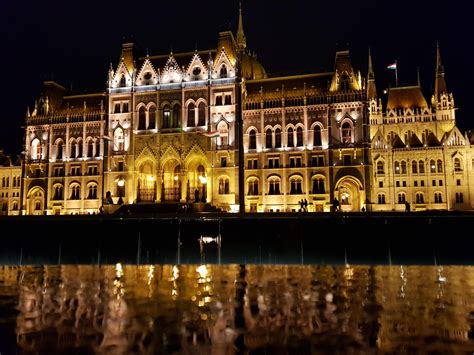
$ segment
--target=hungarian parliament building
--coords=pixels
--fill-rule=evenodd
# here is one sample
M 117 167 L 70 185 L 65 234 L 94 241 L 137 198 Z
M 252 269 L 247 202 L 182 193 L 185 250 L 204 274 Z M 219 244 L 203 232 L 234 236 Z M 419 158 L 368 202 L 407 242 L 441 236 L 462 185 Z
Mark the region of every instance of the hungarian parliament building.
M 419 82 L 415 85 L 391 87 L 383 96 L 378 92 L 370 52 L 366 77 L 352 66 L 349 51 L 336 51 L 333 72 L 271 77 L 247 46 L 240 12 L 237 34 L 228 31 L 219 33 L 216 50 L 139 56 L 133 43 L 123 43 L 118 63 L 109 69 L 107 87 L 101 92 L 76 95 L 54 81 L 45 82 L 43 91 L 25 116 L 24 152 L 17 162 L 0 151 L 0 215 L 21 215 L 93 214 L 112 211 L 122 205 L 149 204 L 206 205 L 222 211 L 237 212 L 243 193 L 246 212 L 276 212 L 383 211 L 474 210 L 474 134 L 461 132 L 456 125 L 454 97 L 446 84 L 439 46 L 437 48 L 434 92 L 430 98 L 425 97 Z M 239 189 L 239 168 L 243 166 L 244 180 Z

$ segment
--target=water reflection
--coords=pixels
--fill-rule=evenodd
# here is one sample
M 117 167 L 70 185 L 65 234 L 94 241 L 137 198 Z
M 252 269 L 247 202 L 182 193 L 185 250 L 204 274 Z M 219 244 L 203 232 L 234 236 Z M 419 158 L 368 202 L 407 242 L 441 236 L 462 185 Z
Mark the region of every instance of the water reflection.
M 109 354 L 201 353 L 220 354 L 260 351 L 281 353 L 282 349 L 297 353 L 354 352 L 372 353 L 383 352 L 465 352 L 474 350 L 472 327 L 474 320 L 474 267 L 432 267 L 392 266 L 382 267 L 345 265 L 340 267 L 274 265 L 270 266 L 165 265 L 131 266 L 118 264 L 114 266 L 78 266 L 0 267 L 0 327 L 14 330 L 17 338 L 9 340 L 22 352 L 61 352 L 72 350 L 88 353 Z M 0 353 L 6 341 L 0 337 Z

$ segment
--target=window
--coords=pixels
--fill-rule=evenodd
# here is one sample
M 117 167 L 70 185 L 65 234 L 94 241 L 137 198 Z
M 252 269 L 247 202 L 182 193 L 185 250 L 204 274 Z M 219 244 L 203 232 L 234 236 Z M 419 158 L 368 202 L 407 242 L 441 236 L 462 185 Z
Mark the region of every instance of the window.
M 56 159 L 60 160 L 61 159 L 63 158 L 63 142 L 60 140 L 58 140 L 56 146 Z
M 61 185 L 58 185 L 54 186 L 54 191 L 53 200 L 62 200 L 63 198 L 63 186 Z
M 193 127 L 196 125 L 195 118 L 195 107 L 194 103 L 190 103 L 188 106 L 187 111 L 187 126 L 189 127 Z
M 222 96 L 223 95 L 218 94 L 220 95 L 216 95 L 216 106 L 221 106 L 223 105 Z
M 97 185 L 95 184 L 90 184 L 88 188 L 88 195 L 87 199 L 97 199 Z
M 278 178 L 270 178 L 268 182 L 269 188 L 269 195 L 279 195 L 280 193 L 280 182 Z
M 293 147 L 294 145 L 294 136 L 293 132 L 294 132 L 293 128 L 289 127 L 287 131 L 287 147 Z
M 94 156 L 94 145 L 95 145 L 92 139 L 90 139 L 87 144 L 87 157 L 91 158 L 92 157 Z
M 463 197 L 463 193 L 459 192 L 455 194 L 455 203 L 464 203 Z
M 273 148 L 272 147 L 272 131 L 269 127 L 266 131 L 265 136 L 265 140 L 266 144 L 265 145 L 267 149 Z
M 323 167 L 324 165 L 324 156 L 322 155 L 315 155 L 311 157 L 311 165 L 314 167 Z
M 385 194 L 379 194 L 378 197 L 378 204 L 386 204 Z
M 32 141 L 31 148 L 31 158 L 35 160 L 43 159 L 42 158 L 42 147 L 41 143 L 38 138 L 36 138 Z
M 73 200 L 79 200 L 80 198 L 80 186 L 78 185 L 73 185 L 71 188 L 71 194 L 70 199 Z
M 461 162 L 459 158 L 455 158 L 454 161 L 454 171 L 456 172 L 460 172 L 462 171 Z
M 395 172 L 395 174 L 400 174 L 400 164 L 397 160 L 394 164 Z
M 83 147 L 82 140 L 80 139 L 78 139 L 76 145 L 77 143 L 77 152 L 78 152 L 76 157 L 78 158 L 82 158 L 83 156 Z
M 418 187 L 418 182 L 416 179 L 414 182 L 414 187 Z
M 269 169 L 278 168 L 280 167 L 280 158 L 278 157 L 272 157 L 268 158 L 268 167 Z
M 221 167 L 227 167 L 227 157 L 221 157 L 220 162 L 221 162 L 220 166 L 221 164 Z
M 275 148 L 281 148 L 281 130 L 280 128 L 276 128 L 275 133 Z
M 144 106 L 140 107 L 138 117 L 138 130 L 145 130 L 146 128 L 146 111 Z
M 124 163 L 125 162 L 122 161 L 118 162 L 118 171 L 124 171 Z
M 440 203 L 444 202 L 442 200 L 442 194 L 440 193 L 435 193 L 434 196 L 434 202 L 436 203 Z
M 156 108 L 155 106 L 151 106 L 149 110 L 149 118 L 148 129 L 156 129 Z
M 341 139 L 342 143 L 346 144 L 348 143 L 352 143 L 352 128 L 350 123 L 348 122 L 344 122 L 341 128 Z
M 18 211 L 18 202 L 14 201 L 13 204 L 12 210 L 16 211 L 17 209 Z
M 226 94 L 224 98 L 225 99 L 224 104 L 227 105 L 231 105 L 232 103 L 232 98 L 230 94 Z
M 418 173 L 418 166 L 416 161 L 412 161 L 412 173 L 414 174 Z
M 297 127 L 296 132 L 297 143 L 296 146 L 298 147 L 302 147 L 303 145 L 303 131 L 302 127 Z
M 220 69 L 220 78 L 227 78 L 227 69 L 226 65 L 222 65 Z
M 319 125 L 315 125 L 314 127 L 313 136 L 313 145 L 316 146 L 320 146 L 322 145 L 321 132 L 321 128 Z
M 425 166 L 424 162 L 420 160 L 419 163 L 419 172 L 420 174 L 424 174 L 425 170 Z
M 255 130 L 251 130 L 249 133 L 249 149 L 256 149 L 256 132 Z
M 162 126 L 162 128 L 170 128 L 171 126 L 171 111 L 169 105 L 165 105 L 163 109 Z
M 225 194 L 229 194 L 229 178 L 225 177 L 219 179 L 219 194 L 221 195 Z
M 425 186 L 425 181 L 423 180 L 420 181 L 420 186 L 423 187 Z
M 461 186 L 461 179 L 456 179 L 456 186 Z
M 399 193 L 398 196 L 398 204 L 404 204 L 406 202 L 406 198 L 404 193 Z
M 406 174 L 407 172 L 407 163 L 404 161 L 402 161 L 401 164 L 401 172 L 402 174 Z
M 218 125 L 217 128 L 219 132 L 219 145 L 222 146 L 227 146 L 228 144 L 228 126 L 226 122 L 225 121 L 221 121 Z
M 379 188 L 383 188 L 383 181 L 379 181 L 379 185 L 378 183 Z
M 378 161 L 377 164 L 377 174 L 384 174 L 384 163 L 382 161 Z
M 115 103 L 114 108 L 114 114 L 116 114 L 120 113 L 120 103 Z
M 415 197 L 416 197 L 416 204 L 424 204 L 424 195 L 421 193 L 417 193 Z
M 325 183 L 323 178 L 319 177 L 315 178 L 313 178 L 312 183 L 312 193 L 315 194 L 325 194 Z
M 443 180 L 439 180 L 438 183 L 439 181 L 439 186 L 443 186 Z
M 173 108 L 173 117 L 172 124 L 171 128 L 178 128 L 180 125 L 180 113 L 181 109 L 179 104 L 175 104 Z
M 129 104 L 128 102 L 124 102 L 122 106 L 122 112 L 124 113 L 128 113 L 129 111 Z
M 290 179 L 290 194 L 302 194 L 302 179 L 298 177 L 294 177 Z
M 53 176 L 56 177 L 60 177 L 64 176 L 64 171 L 63 167 L 54 167 L 53 172 Z
M 92 165 L 88 167 L 88 175 L 92 176 L 94 175 L 98 175 L 98 167 L 96 165 Z
M 352 156 L 350 155 L 344 155 L 343 159 L 343 163 L 345 166 L 349 166 L 352 165 Z
M 193 72 L 192 72 L 194 76 L 199 76 L 201 72 L 201 68 L 197 66 L 195 68 L 194 66 Z
M 290 167 L 292 168 L 297 167 L 301 167 L 301 157 L 299 156 L 290 156 Z
M 396 183 L 396 187 L 400 187 L 400 181 L 397 180 Z
M 430 173 L 436 173 L 436 165 L 434 160 L 430 160 Z
M 198 107 L 198 126 L 205 126 L 206 122 L 206 106 L 204 102 L 201 102 Z
M 81 174 L 81 170 L 79 166 L 74 166 L 72 167 L 71 168 L 71 176 L 80 176 Z
M 406 181 L 402 181 L 402 186 L 405 187 L 407 186 L 407 182 Z
M 254 179 L 248 181 L 248 195 L 253 196 L 255 196 L 259 194 L 259 187 L 258 180 Z
M 120 87 L 125 87 L 126 85 L 126 80 L 124 75 L 122 75 L 120 79 Z
M 442 173 L 443 171 L 443 165 L 442 160 L 437 160 L 437 171 L 438 173 Z
M 248 159 L 248 168 L 249 170 L 254 169 L 258 169 L 258 159 Z
M 432 180 L 432 186 L 436 186 L 436 180 Z

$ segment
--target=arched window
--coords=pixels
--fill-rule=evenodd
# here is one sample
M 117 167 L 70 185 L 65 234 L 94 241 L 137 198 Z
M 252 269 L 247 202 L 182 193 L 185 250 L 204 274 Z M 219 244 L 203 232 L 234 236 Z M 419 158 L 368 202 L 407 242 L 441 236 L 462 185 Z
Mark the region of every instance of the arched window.
M 18 210 L 18 203 L 19 202 L 15 201 L 14 200 L 12 210 L 14 211 Z
M 219 179 L 219 193 L 220 195 L 229 194 L 229 178 L 227 177 L 223 177 Z
M 77 158 L 82 158 L 83 156 L 83 143 L 81 139 L 79 139 L 81 138 L 77 139 L 76 143 L 77 147 Z
M 179 104 L 175 104 L 173 108 L 173 117 L 172 128 L 176 128 L 180 127 L 180 106 Z
M 281 148 L 281 130 L 280 128 L 276 128 L 275 131 L 275 148 Z
M 228 139 L 228 126 L 226 122 L 222 121 L 218 124 L 218 129 L 220 137 L 219 144 L 221 146 L 226 146 L 229 144 Z
M 59 160 L 63 158 L 63 144 L 62 140 L 58 140 L 56 144 L 56 159 Z
M 435 193 L 434 196 L 434 202 L 437 203 L 443 203 L 442 198 L 442 194 L 440 193 Z
M 293 128 L 289 127 L 287 131 L 287 147 L 294 147 L 294 132 Z
M 227 68 L 225 64 L 223 64 L 220 69 L 220 78 L 227 78 Z
M 399 193 L 398 196 L 398 204 L 405 204 L 406 200 L 406 198 L 405 193 Z
M 443 171 L 443 165 L 442 160 L 437 160 L 437 171 L 438 173 L 442 173 Z
M 252 129 L 249 133 L 249 149 L 256 149 L 256 131 Z
M 205 126 L 206 124 L 206 106 L 204 102 L 201 102 L 198 107 L 198 126 Z
M 187 111 L 187 126 L 189 127 L 193 127 L 196 125 L 195 118 L 195 106 L 192 102 L 188 104 Z
M 459 158 L 455 158 L 454 161 L 454 170 L 455 172 L 459 172 L 463 170 L 462 169 L 461 160 Z
M 407 172 L 407 163 L 404 161 L 402 161 L 401 164 L 401 172 L 402 174 L 406 174 Z
M 91 138 L 88 142 L 87 147 L 87 157 L 91 158 L 92 157 L 94 156 L 94 143 L 92 139 Z
M 419 172 L 420 174 L 424 174 L 425 170 L 425 166 L 424 161 L 420 160 L 419 163 Z
M 316 146 L 320 146 L 322 145 L 321 132 L 321 128 L 319 125 L 315 125 L 314 127 L 313 136 L 313 145 Z
M 90 184 L 88 187 L 88 194 L 87 199 L 97 199 L 97 184 L 93 183 L 95 184 Z
M 347 74 L 345 73 L 340 77 L 339 82 L 339 89 L 342 91 L 348 91 L 350 87 L 349 82 L 349 78 Z
M 73 200 L 79 200 L 80 198 L 80 188 L 79 184 L 74 184 L 70 186 L 71 196 L 70 194 L 70 199 Z
M 378 204 L 386 204 L 385 194 L 378 194 Z
M 397 160 L 394 164 L 395 174 L 400 174 L 401 170 L 400 172 L 400 165 L 398 161 Z
M 312 193 L 315 194 L 325 194 L 325 183 L 323 178 L 321 177 L 317 177 L 312 179 Z
M 124 75 L 122 75 L 120 79 L 120 87 L 126 87 L 126 80 Z
M 163 108 L 162 124 L 162 128 L 170 128 L 171 126 L 171 110 L 169 105 L 165 105 Z
M 75 140 L 73 139 L 71 139 L 70 142 L 70 154 L 69 154 L 72 159 L 76 158 L 77 154 Z
M 352 127 L 350 123 L 349 122 L 345 122 L 342 124 L 341 131 L 341 142 L 345 144 L 352 143 Z
M 417 161 L 412 161 L 412 173 L 414 174 L 418 173 L 418 168 Z
M 295 176 L 290 178 L 290 194 L 302 194 L 302 178 L 298 176 Z
M 257 179 L 255 178 L 248 180 L 248 195 L 251 196 L 255 196 L 259 195 L 259 184 Z
M 268 194 L 271 195 L 280 195 L 280 179 L 276 177 L 270 177 L 268 181 L 269 190 Z
M 32 141 L 31 148 L 31 158 L 34 160 L 38 160 L 42 159 L 42 146 L 40 140 L 37 138 L 36 138 Z
M 436 164 L 434 160 L 430 160 L 430 173 L 436 173 Z
M 114 151 L 124 152 L 124 136 L 123 129 L 119 127 L 115 129 L 114 134 Z
M 455 194 L 455 203 L 464 203 L 463 194 L 462 192 L 456 193 Z
M 382 161 L 378 161 L 377 164 L 377 174 L 384 174 L 384 163 Z
M 156 129 L 156 108 L 155 106 L 151 106 L 149 110 L 149 118 L 148 129 Z
M 55 185 L 54 188 L 53 200 L 62 200 L 63 198 L 63 186 L 61 185 Z
M 273 144 L 272 143 L 272 131 L 269 127 L 266 131 L 265 136 L 265 146 L 267 149 L 271 149 Z
M 296 132 L 297 143 L 296 146 L 298 147 L 302 147 L 303 145 L 303 131 L 302 127 L 297 127 Z
M 138 130 L 145 130 L 146 128 L 146 111 L 144 106 L 140 107 L 138 117 Z
M 424 197 L 423 193 L 416 193 L 416 203 L 419 204 L 424 204 Z

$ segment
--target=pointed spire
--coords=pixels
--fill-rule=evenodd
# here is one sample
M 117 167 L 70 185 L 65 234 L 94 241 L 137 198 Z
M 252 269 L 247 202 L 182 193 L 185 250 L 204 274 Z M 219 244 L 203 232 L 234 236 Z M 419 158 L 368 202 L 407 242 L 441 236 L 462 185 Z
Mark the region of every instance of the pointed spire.
M 26 115 L 28 117 L 30 117 L 30 111 L 29 106 L 27 106 Z
M 243 22 L 242 9 L 241 2 L 239 2 L 239 20 L 237 36 L 237 40 L 238 48 L 239 50 L 243 50 L 247 47 L 246 38 L 243 27 Z
M 417 67 L 417 84 L 420 88 L 421 86 L 420 70 L 419 67 Z
M 368 68 L 367 89 L 367 96 L 369 100 L 377 98 L 377 93 L 375 81 L 375 74 L 374 74 L 372 61 L 370 48 L 369 46 L 368 55 Z
M 435 90 L 434 94 L 436 99 L 438 99 L 441 94 L 446 93 L 447 93 L 447 88 L 444 76 L 444 68 L 442 64 L 440 52 L 439 44 L 437 41 L 437 48 L 436 69 Z

